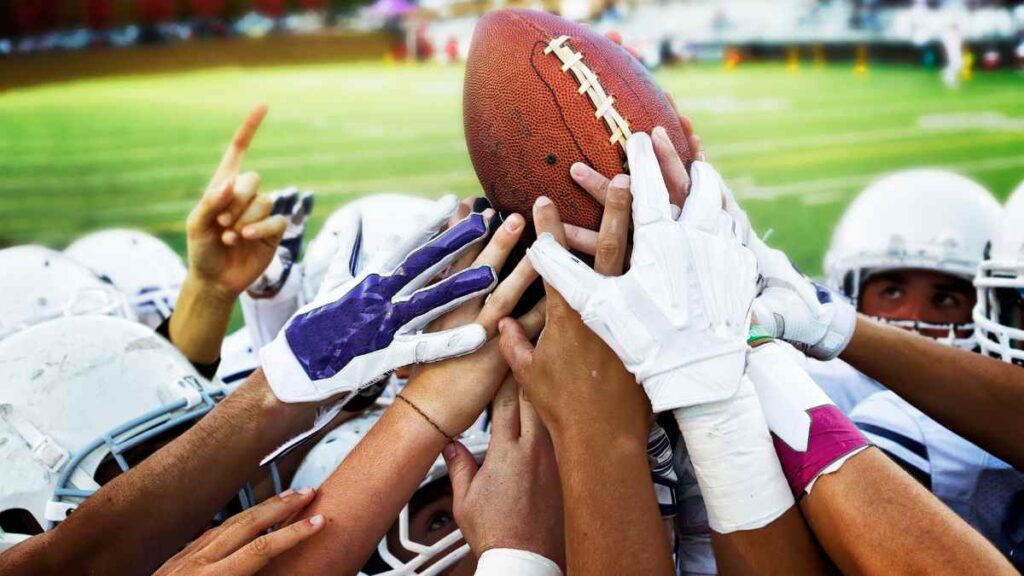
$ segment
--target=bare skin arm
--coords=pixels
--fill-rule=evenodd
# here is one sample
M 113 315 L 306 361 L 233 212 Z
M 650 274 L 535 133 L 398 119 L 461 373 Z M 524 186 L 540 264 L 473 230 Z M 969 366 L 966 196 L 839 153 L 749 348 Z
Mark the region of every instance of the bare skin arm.
M 218 359 L 233 307 L 238 297 L 268 267 L 288 223 L 283 216 L 269 216 L 273 204 L 267 196 L 258 195 L 260 177 L 254 172 L 239 173 L 242 161 L 255 134 L 268 109 L 262 105 L 254 108 L 234 136 L 206 191 L 187 219 L 188 269 L 169 328 L 170 341 L 193 363 L 210 364 Z
M 0 560 L 0 572 L 11 575 L 48 573 L 149 574 L 206 526 L 210 520 L 256 471 L 260 460 L 275 448 L 311 425 L 316 406 L 308 404 L 284 404 L 278 401 L 268 386 L 261 370 L 257 370 L 242 386 L 186 432 L 135 467 L 105 485 L 86 501 L 65 521 L 52 530 L 30 539 L 9 551 Z
M 859 317 L 853 338 L 840 357 L 862 373 L 878 381 L 945 426 L 1019 469 L 1024 469 L 1024 418 L 1024 371 L 1020 367 L 975 353 L 936 343 L 930 339 Z
M 870 447 L 853 457 L 837 472 L 819 477 L 811 493 L 801 500 L 800 508 L 824 548 L 844 574 L 1016 574 L 1015 570 L 990 543 L 877 449 Z
M 429 468 L 450 441 L 412 407 L 399 399 L 390 407 L 367 435 L 320 488 L 317 498 L 304 515 L 322 514 L 326 521 L 324 538 L 301 545 L 278 559 L 268 569 L 269 574 L 326 573 L 354 574 L 360 569 L 416 490 Z M 497 349 L 497 321 L 511 312 L 522 293 L 537 276 L 525 261 L 487 298 L 486 304 L 474 301 L 440 319 L 436 328 L 440 329 L 475 321 L 484 326 L 492 340 L 474 354 L 417 368 L 402 394 L 449 435 L 455 436 L 469 427 L 489 403 L 509 370 Z M 476 258 L 474 266 L 489 264 L 499 270 L 525 227 L 524 219 L 517 215 L 507 219 L 480 256 L 470 253 L 456 268 L 466 267 Z M 540 330 L 541 310 L 537 309 L 522 318 L 535 332 Z

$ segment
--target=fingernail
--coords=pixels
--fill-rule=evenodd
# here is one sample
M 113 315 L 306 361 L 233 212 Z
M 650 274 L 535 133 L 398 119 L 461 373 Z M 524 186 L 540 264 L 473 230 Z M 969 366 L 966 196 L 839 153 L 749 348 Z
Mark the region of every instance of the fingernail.
M 681 208 L 674 204 L 670 204 L 670 211 L 672 219 L 677 220 L 681 213 Z
M 291 489 L 287 489 L 279 494 L 280 499 L 284 499 L 294 494 L 296 492 L 295 491 Z
M 443 449 L 442 453 L 445 460 L 450 460 L 455 457 L 456 451 L 454 443 L 449 442 Z
M 659 126 L 652 131 L 652 136 L 657 139 L 661 140 L 663 142 L 670 141 L 666 131 L 663 127 Z
M 227 226 L 231 224 L 231 213 L 223 213 L 218 216 L 218 223 L 222 226 Z
M 237 239 L 237 233 L 231 230 L 224 232 L 222 239 L 224 243 L 229 244 L 233 244 Z
M 304 487 L 297 491 L 298 495 L 306 496 L 312 493 L 314 488 L 310 487 Z
M 539 196 L 535 202 L 535 207 L 541 207 L 546 206 L 552 204 L 551 200 L 545 196 Z
M 571 165 L 570 172 L 573 177 L 577 179 L 584 179 L 594 172 L 590 167 L 582 163 L 578 162 Z
M 319 526 L 323 524 L 324 520 L 323 515 L 319 514 L 309 518 L 309 522 L 311 526 Z
M 503 332 L 503 331 L 507 325 L 508 321 L 508 319 L 507 318 L 503 318 L 499 321 L 498 326 L 498 328 L 499 332 Z
M 255 230 L 251 227 L 245 227 L 242 231 L 242 235 L 247 238 L 251 238 L 255 233 Z
M 505 221 L 504 225 L 506 229 L 510 232 L 516 232 L 522 228 L 523 222 L 522 217 L 518 214 L 513 214 Z
M 610 185 L 617 188 L 624 189 L 628 189 L 630 185 L 630 176 L 623 174 L 619 174 L 614 177 L 611 182 Z

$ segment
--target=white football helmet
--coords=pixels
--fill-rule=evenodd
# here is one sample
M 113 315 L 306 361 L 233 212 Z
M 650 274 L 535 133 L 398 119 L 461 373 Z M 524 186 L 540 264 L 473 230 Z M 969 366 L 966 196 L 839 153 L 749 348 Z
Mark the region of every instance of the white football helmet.
M 402 549 L 396 550 L 386 535 L 381 541 L 375 554 L 359 574 L 385 576 L 436 575 L 453 566 L 469 553 L 469 547 L 458 528 L 431 544 L 412 541 L 410 526 L 410 507 L 406 504 L 398 518 L 398 545 Z M 378 403 L 356 417 L 341 424 L 329 433 L 308 453 L 296 472 L 291 485 L 295 489 L 309 486 L 318 487 L 326 480 L 370 430 L 387 407 Z M 467 432 L 459 439 L 469 450 L 479 462 L 483 461 L 490 439 L 489 433 L 477 430 Z M 447 470 L 443 459 L 439 456 L 419 486 L 421 490 L 436 481 L 447 477 Z M 400 559 L 399 555 L 410 557 L 407 561 Z
M 151 330 L 135 322 L 100 316 L 76 316 L 43 323 L 16 333 L 0 342 L 0 463 L 0 552 L 60 521 L 104 483 L 144 458 L 152 447 L 144 444 L 165 432 L 194 421 L 211 410 L 224 390 L 205 381 L 175 347 Z
M 110 315 L 134 320 L 135 316 L 123 294 L 94 276 L 89 270 L 59 252 L 38 245 L 23 245 L 0 250 L 0 322 L 0 340 L 20 330 L 41 322 L 65 316 L 82 315 Z
M 973 316 L 976 327 L 976 338 L 982 351 L 1008 362 L 1024 364 L 1024 182 L 1022 182 L 1008 200 L 1002 218 L 992 241 L 987 258 L 980 266 L 974 281 L 978 294 Z
M 921 169 L 897 173 L 881 179 L 862 192 L 846 211 L 835 230 L 824 263 L 827 285 L 850 298 L 856 307 L 861 286 L 872 274 L 901 269 L 916 269 L 938 272 L 971 281 L 984 257 L 985 248 L 997 225 L 1001 209 L 999 203 L 984 187 L 965 177 L 941 170 Z M 941 331 L 948 334 L 941 342 L 971 349 L 975 347 L 974 337 L 958 337 L 958 333 L 973 332 L 973 324 L 936 325 L 922 322 L 879 319 L 885 322 L 915 331 Z
M 303 262 L 303 277 L 302 294 L 303 304 L 312 301 L 320 287 L 336 253 L 344 248 L 353 255 L 349 265 L 354 275 L 370 257 L 383 247 L 392 245 L 401 239 L 402 235 L 420 225 L 436 204 L 431 200 L 421 197 L 397 194 L 377 194 L 354 201 L 339 208 L 329 217 L 308 247 Z M 352 221 L 352 212 L 359 213 L 360 232 L 356 237 L 356 247 L 340 246 L 339 232 L 341 227 Z
M 243 326 L 223 339 L 221 357 L 216 376 L 229 390 L 233 390 L 239 385 L 254 371 L 260 366 L 259 352 L 253 346 L 248 329 Z
M 65 254 L 88 268 L 99 277 L 107 281 L 127 296 L 139 320 L 152 328 L 156 328 L 168 318 L 173 310 L 186 274 L 186 268 L 182 258 L 160 239 L 142 231 L 121 229 L 111 229 L 91 233 L 77 240 L 65 249 Z

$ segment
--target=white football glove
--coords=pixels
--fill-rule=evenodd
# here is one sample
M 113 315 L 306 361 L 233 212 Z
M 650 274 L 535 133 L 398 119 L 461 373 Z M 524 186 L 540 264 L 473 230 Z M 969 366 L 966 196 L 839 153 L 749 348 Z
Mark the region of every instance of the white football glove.
M 852 337 L 856 322 L 856 313 L 852 305 L 839 295 L 820 284 L 814 282 L 798 271 L 782 251 L 768 247 L 754 232 L 746 215 L 735 200 L 731 191 L 723 182 L 722 191 L 726 196 L 727 210 L 740 225 L 740 235 L 756 257 L 760 280 L 761 290 L 753 305 L 753 311 L 758 323 L 773 337 L 786 341 L 809 356 L 821 360 L 829 360 L 839 355 L 846 347 Z
M 692 164 L 692 189 L 678 222 L 672 219 L 668 194 L 648 135 L 638 132 L 626 142 L 630 168 L 634 235 L 630 271 L 621 277 L 602 277 L 559 245 L 550 234 L 543 234 L 527 252 L 536 271 L 564 297 L 570 306 L 581 314 L 582 320 L 612 348 L 645 389 L 656 412 L 722 400 L 735 395 L 744 371 L 750 307 L 757 290 L 756 263 L 752 253 L 736 238 L 732 217 L 723 208 L 715 171 L 703 161 Z

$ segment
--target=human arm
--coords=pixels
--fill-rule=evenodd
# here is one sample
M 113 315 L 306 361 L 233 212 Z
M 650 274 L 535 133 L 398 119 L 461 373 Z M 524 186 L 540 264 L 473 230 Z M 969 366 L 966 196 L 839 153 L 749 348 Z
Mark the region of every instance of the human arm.
M 484 302 L 474 299 L 439 320 L 431 327 L 442 332 L 450 326 L 474 321 L 485 329 L 487 341 L 479 350 L 466 356 L 417 367 L 401 395 L 408 401 L 396 401 L 339 467 L 321 486 L 318 497 L 306 514 L 323 514 L 327 520 L 325 540 L 333 544 L 300 546 L 268 567 L 271 573 L 319 572 L 328 569 L 342 573 L 354 573 L 359 570 L 417 488 L 431 465 L 448 442 L 471 425 L 493 397 L 509 369 L 497 351 L 497 321 L 511 312 L 521 294 L 536 277 L 527 263 L 522 263 Z M 499 269 L 522 233 L 525 223 L 521 216 L 513 215 L 499 228 L 488 246 L 478 255 L 471 252 L 454 268 L 489 266 Z M 526 324 L 538 331 L 539 310 L 524 317 Z
M 81 505 L 65 521 L 11 550 L 0 559 L 0 571 L 7 574 L 64 573 L 70 571 L 125 575 L 150 573 L 199 532 L 257 470 L 260 459 L 272 449 L 310 424 L 314 417 L 315 405 L 282 404 L 272 395 L 261 370 L 257 370 L 239 389 L 183 434 L 140 463 L 102 487 Z
M 1020 416 L 1024 411 L 1024 371 L 1018 366 L 954 347 L 941 345 L 930 339 L 858 316 L 851 341 L 839 357 L 868 376 L 878 381 L 945 426 L 1019 469 L 1024 469 L 1024 445 L 1019 441 L 1024 435 L 1024 421 Z
M 521 327 L 511 319 L 501 322 L 502 351 L 551 434 L 556 455 L 564 502 L 567 567 L 569 573 L 648 574 L 671 574 L 672 567 L 646 457 L 650 410 L 646 397 L 612 351 L 584 325 L 580 317 L 551 285 L 546 284 L 546 324 L 535 349 Z M 609 274 L 621 272 L 625 258 L 630 203 L 628 189 L 618 188 L 607 205 L 601 228 L 603 235 L 595 266 Z M 534 219 L 538 233 L 550 233 L 564 242 L 563 228 L 556 208 L 543 196 L 534 207 Z
M 494 399 L 491 429 L 491 439 L 483 466 L 479 466 L 467 448 L 457 441 L 446 446 L 443 453 L 453 487 L 455 519 L 460 529 L 478 559 L 488 552 L 514 550 L 535 555 L 548 561 L 542 562 L 534 558 L 530 564 L 560 571 L 565 564 L 565 551 L 561 492 L 554 452 L 548 432 L 530 402 L 512 377 L 507 377 Z M 479 574 L 490 574 L 493 568 L 478 565 Z M 499 562 L 495 560 L 485 560 L 485 564 Z
M 208 364 L 217 361 L 236 298 L 261 275 L 273 258 L 288 222 L 283 216 L 270 214 L 273 203 L 269 198 L 258 194 L 260 177 L 254 172 L 239 173 L 242 161 L 255 134 L 267 111 L 266 106 L 261 105 L 254 108 L 237 132 L 222 159 L 206 191 L 187 218 L 188 269 L 168 330 L 171 342 L 193 363 Z

